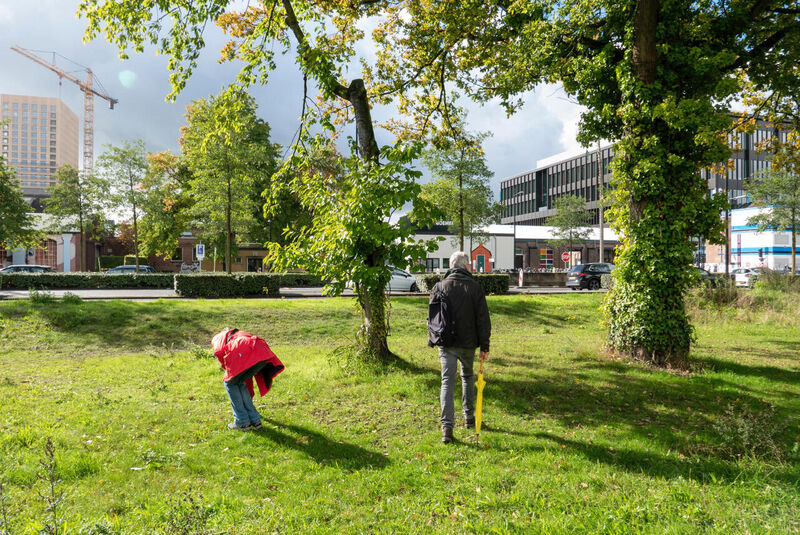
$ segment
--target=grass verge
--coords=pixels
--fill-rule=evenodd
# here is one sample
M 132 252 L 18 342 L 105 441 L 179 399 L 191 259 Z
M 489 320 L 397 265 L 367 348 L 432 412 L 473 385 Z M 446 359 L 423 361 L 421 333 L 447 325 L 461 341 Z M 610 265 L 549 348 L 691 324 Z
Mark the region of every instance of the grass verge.
M 64 533 L 466 533 L 791 533 L 800 530 L 797 445 L 800 408 L 799 319 L 764 308 L 746 311 L 724 308 L 694 310 L 699 339 L 692 354 L 701 372 L 674 375 L 610 357 L 602 351 L 604 331 L 598 309 L 601 295 L 568 295 L 490 297 L 493 328 L 491 360 L 487 364 L 482 443 L 464 429 L 456 429 L 457 443 L 448 448 L 438 442 L 438 357 L 426 345 L 424 297 L 392 300 L 390 346 L 400 359 L 383 373 L 343 373 L 332 352 L 349 341 L 360 320 L 354 304 L 343 300 L 104 302 L 0 302 L 0 398 L 0 480 L 10 533 L 39 533 L 49 522 L 35 491 L 44 489 L 42 458 L 47 438 L 53 439 L 56 483 L 65 495 L 59 505 Z M 268 395 L 255 401 L 265 420 L 262 432 L 239 433 L 223 429 L 231 416 L 216 360 L 210 356 L 209 337 L 226 325 L 263 335 L 287 367 Z

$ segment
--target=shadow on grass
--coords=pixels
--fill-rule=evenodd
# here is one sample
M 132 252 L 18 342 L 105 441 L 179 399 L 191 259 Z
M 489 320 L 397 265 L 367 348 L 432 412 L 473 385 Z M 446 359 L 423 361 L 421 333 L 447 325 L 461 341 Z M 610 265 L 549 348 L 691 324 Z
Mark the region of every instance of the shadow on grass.
M 770 366 L 753 366 L 707 357 L 703 357 L 703 362 L 709 365 L 717 372 L 728 372 L 747 377 L 759 377 L 794 385 L 800 384 L 800 372 L 788 370 Z
M 350 443 L 334 441 L 318 432 L 308 428 L 280 422 L 273 419 L 263 418 L 264 427 L 260 430 L 253 432 L 256 436 L 263 437 L 276 444 L 299 451 L 321 464 L 351 471 L 368 468 L 379 469 L 385 468 L 389 464 L 389 460 L 383 455 Z
M 711 480 L 718 483 L 734 481 L 746 474 L 757 477 L 758 468 L 748 469 L 736 464 L 713 458 L 696 456 L 681 458 L 663 456 L 650 451 L 640 451 L 632 449 L 618 448 L 612 450 L 608 447 L 565 438 L 549 433 L 539 432 L 535 437 L 563 446 L 566 452 L 577 452 L 590 461 L 616 467 L 634 473 L 643 473 L 655 478 L 681 478 L 704 482 Z M 794 487 L 800 477 L 800 468 L 789 466 L 784 466 L 779 469 L 771 469 L 768 477 Z
M 491 429 L 492 413 L 525 418 L 535 415 L 556 420 L 566 429 L 600 429 L 606 426 L 639 442 L 648 450 L 684 452 L 686 460 L 633 450 L 610 452 L 603 448 L 575 441 L 574 446 L 590 459 L 611 463 L 636 472 L 642 471 L 664 477 L 700 477 L 703 472 L 713 473 L 719 479 L 743 470 L 725 457 L 715 457 L 713 453 L 699 459 L 693 452 L 695 446 L 719 444 L 721 438 L 713 426 L 726 417 L 729 406 L 741 403 L 759 410 L 765 407 L 764 394 L 714 376 L 679 376 L 641 366 L 577 355 L 571 358 L 571 367 L 560 368 L 552 375 L 553 369 L 519 371 L 488 373 L 484 393 L 485 429 Z M 796 372 L 764 367 L 751 367 L 720 361 L 717 370 L 726 367 L 740 373 L 769 377 L 795 384 L 798 379 Z M 396 366 L 406 372 L 416 374 L 434 400 L 440 386 L 440 376 L 432 370 L 398 358 Z M 775 425 L 779 426 L 800 409 L 797 397 L 776 395 L 770 399 L 776 408 Z M 798 477 L 798 470 L 782 465 L 771 476 L 784 482 Z M 508 425 L 498 425 L 497 432 L 517 435 L 524 442 L 525 432 L 514 428 L 512 434 L 500 428 Z M 784 444 L 793 438 L 788 435 L 781 438 Z
M 543 301 L 531 299 L 513 300 L 490 300 L 489 305 L 490 313 L 504 319 L 523 320 L 529 325 L 553 327 L 563 327 L 567 325 L 572 325 L 588 323 L 596 319 L 593 315 L 579 314 L 572 316 L 568 314 L 559 314 L 550 312 L 555 307 L 550 307 Z

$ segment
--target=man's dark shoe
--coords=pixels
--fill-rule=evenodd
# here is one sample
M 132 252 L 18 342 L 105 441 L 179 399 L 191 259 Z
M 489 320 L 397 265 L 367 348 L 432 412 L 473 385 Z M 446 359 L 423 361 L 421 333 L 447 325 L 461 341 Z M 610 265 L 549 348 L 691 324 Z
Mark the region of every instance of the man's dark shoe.
M 473 418 L 471 419 L 465 419 L 465 427 L 468 429 L 474 429 L 475 427 L 475 419 Z
M 446 444 L 452 443 L 454 439 L 453 438 L 453 431 L 451 427 L 442 427 L 442 442 Z

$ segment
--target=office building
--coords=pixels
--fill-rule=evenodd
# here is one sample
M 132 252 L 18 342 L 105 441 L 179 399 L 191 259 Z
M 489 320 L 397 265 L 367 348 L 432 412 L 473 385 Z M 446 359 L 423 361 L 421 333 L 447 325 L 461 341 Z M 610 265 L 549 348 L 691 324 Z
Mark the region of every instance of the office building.
M 611 175 L 609 165 L 614 156 L 612 146 L 606 146 L 570 155 L 558 155 L 538 162 L 536 168 L 501 182 L 500 201 L 505 207 L 502 224 L 531 225 L 539 226 L 547 224 L 547 218 L 555 214 L 554 200 L 563 195 L 576 195 L 586 200 L 586 207 L 593 215 L 593 224 L 598 224 L 598 207 L 601 191 L 609 186 Z M 779 135 L 785 140 L 786 133 L 761 124 L 752 134 L 737 132 L 729 134 L 729 143 L 734 152 L 725 169 L 703 169 L 700 174 L 707 180 L 710 193 L 727 191 L 733 208 L 740 208 L 749 205 L 749 200 L 744 190 L 745 179 L 769 167 L 769 156 L 757 151 L 758 144 L 770 136 Z
M 16 175 L 25 197 L 29 201 L 47 196 L 47 190 L 54 182 L 54 176 L 58 168 L 67 164 L 77 168 L 79 155 L 78 150 L 79 125 L 78 118 L 60 99 L 54 98 L 0 94 L 0 140 L 0 152 L 5 158 L 6 164 L 16 169 Z

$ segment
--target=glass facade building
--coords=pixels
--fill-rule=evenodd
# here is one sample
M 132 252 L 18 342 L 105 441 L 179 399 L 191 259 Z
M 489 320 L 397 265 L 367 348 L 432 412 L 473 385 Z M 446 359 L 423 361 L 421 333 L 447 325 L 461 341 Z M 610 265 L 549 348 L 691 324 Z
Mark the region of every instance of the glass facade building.
M 609 165 L 613 160 L 613 147 L 608 146 L 589 150 L 584 153 L 540 166 L 535 169 L 501 181 L 500 202 L 505 207 L 501 223 L 523 225 L 546 225 L 547 218 L 554 215 L 554 200 L 563 195 L 576 195 L 586 200 L 586 207 L 593 215 L 593 224 L 598 224 L 599 201 L 602 191 L 608 188 L 611 177 Z M 769 168 L 769 155 L 758 151 L 759 144 L 771 136 L 780 136 L 784 141 L 787 133 L 762 124 L 751 134 L 739 132 L 729 133 L 728 140 L 734 153 L 728 162 L 721 162 L 718 167 L 701 170 L 701 176 L 706 179 L 711 193 L 727 191 L 733 208 L 740 208 L 750 204 L 744 188 L 745 180 L 756 173 Z
M 8 165 L 16 170 L 16 175 L 25 197 L 32 198 L 47 196 L 47 188 L 54 184 L 54 176 L 58 168 L 66 164 L 78 168 L 78 148 L 79 124 L 77 116 L 59 99 L 55 98 L 0 94 L 0 152 Z

